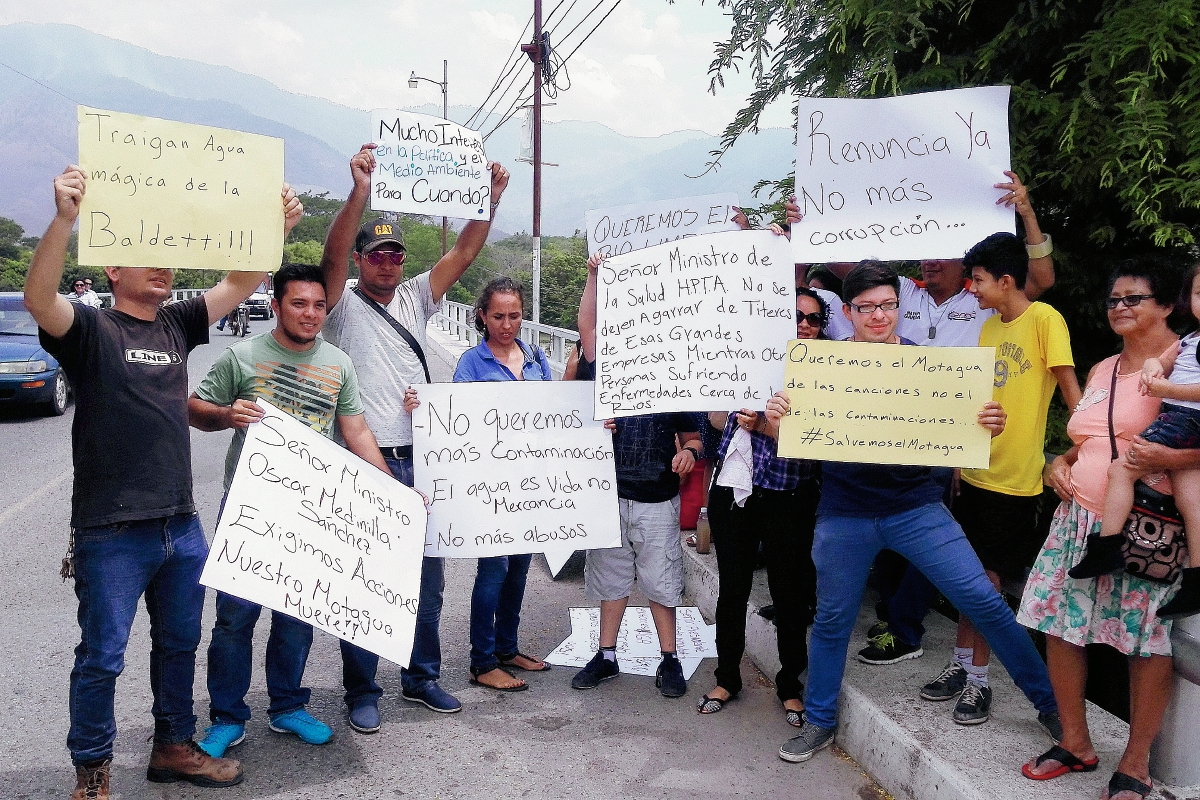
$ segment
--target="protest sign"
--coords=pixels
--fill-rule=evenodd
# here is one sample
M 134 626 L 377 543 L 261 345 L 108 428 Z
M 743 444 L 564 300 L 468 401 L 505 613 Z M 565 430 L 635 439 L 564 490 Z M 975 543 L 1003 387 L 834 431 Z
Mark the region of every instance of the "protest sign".
M 88 180 L 79 215 L 78 260 L 83 265 L 262 271 L 278 270 L 282 259 L 284 217 L 280 193 L 284 178 L 284 150 L 283 139 L 79 106 L 78 113 L 79 163 Z
M 421 385 L 419 391 L 420 405 L 413 415 L 415 484 L 431 501 L 425 555 L 463 558 L 544 552 L 552 572 L 557 573 L 575 550 L 620 547 L 621 537 L 611 433 L 592 418 L 592 388 L 587 382 L 512 381 Z
M 586 212 L 588 256 L 598 253 L 608 257 L 691 236 L 740 229 L 732 219 L 737 212 L 738 201 L 736 192 L 647 202 Z
M 991 434 L 976 421 L 979 410 L 992 399 L 995 348 L 965 347 L 917 347 L 817 340 L 794 340 L 789 342 L 783 384 L 790 401 L 790 410 L 780 423 L 779 457 L 847 462 L 981 468 L 988 467 Z
M 1008 118 L 1009 86 L 960 89 L 878 99 L 800 98 L 795 181 L 796 200 L 804 219 L 791 230 L 796 262 L 855 262 L 866 258 L 903 259 L 957 259 L 976 242 L 997 231 L 1014 232 L 1013 209 L 994 205 L 1005 192 L 994 188 L 1010 165 Z
M 249 428 L 200 581 L 204 585 L 287 614 L 403 666 L 410 661 L 419 595 L 426 513 L 420 494 L 260 398 L 266 416 Z
M 621 672 L 627 674 L 654 676 L 661 661 L 661 649 L 650 610 L 646 607 L 627 607 L 623 616 L 617 638 L 616 653 Z M 682 665 L 685 679 L 690 679 L 704 658 L 716 657 L 715 626 L 706 624 L 697 607 L 676 607 L 676 653 Z M 581 668 L 589 662 L 599 648 L 600 613 L 598 608 L 570 608 L 572 633 L 546 657 L 545 662 L 555 665 Z
M 371 112 L 371 139 L 377 146 L 374 151 L 376 167 L 372 176 L 371 209 L 378 211 L 389 211 L 485 220 L 489 219 L 491 178 L 481 136 L 478 132 L 440 118 L 398 110 L 376 109 Z
M 727 410 L 747 406 L 762 407 L 780 383 L 786 342 L 795 335 L 794 271 L 787 239 L 764 231 L 736 231 L 688 238 L 607 259 L 600 265 L 597 278 L 598 335 L 594 409 L 598 419 L 659 412 Z

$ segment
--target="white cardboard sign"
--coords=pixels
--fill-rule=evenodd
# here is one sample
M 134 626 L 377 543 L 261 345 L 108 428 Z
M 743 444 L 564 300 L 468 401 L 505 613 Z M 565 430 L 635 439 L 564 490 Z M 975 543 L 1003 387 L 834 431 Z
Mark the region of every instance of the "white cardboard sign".
M 260 398 L 265 417 L 249 429 L 201 578 L 201 584 L 287 614 L 403 666 L 409 664 L 418 604 L 426 515 L 421 495 Z
M 654 676 L 661 659 L 661 649 L 650 609 L 646 607 L 627 607 L 618 633 L 616 653 L 621 673 Z M 677 607 L 676 612 L 676 652 L 683 668 L 685 678 L 690 679 L 704 658 L 716 657 L 715 626 L 706 624 L 697 607 Z M 600 619 L 599 608 L 569 608 L 573 632 L 545 658 L 545 662 L 555 665 L 570 667 L 584 667 L 599 648 Z
M 903 260 L 960 258 L 972 245 L 994 232 L 1015 232 L 1014 211 L 994 204 L 1004 193 L 993 185 L 1008 180 L 1002 173 L 1010 168 L 1008 113 L 1009 86 L 958 89 L 879 99 L 799 98 L 795 193 L 803 220 L 791 230 L 796 262 L 853 262 L 868 258 Z
M 591 386 L 586 382 L 509 381 L 420 385 L 420 405 L 413 414 L 415 484 L 430 500 L 430 515 L 425 552 L 426 556 L 468 558 L 543 552 L 552 571 L 556 574 L 575 550 L 620 547 L 621 537 L 611 432 L 593 418 Z
M 398 110 L 376 109 L 371 112 L 370 139 L 378 145 L 375 149 L 376 168 L 372 175 L 371 208 L 377 211 L 389 211 L 485 220 L 489 218 L 491 177 L 481 136 L 478 132 L 440 118 Z
M 735 192 L 646 202 L 605 209 L 588 211 L 586 215 L 588 248 L 589 256 L 598 252 L 608 257 L 687 237 L 716 232 L 740 230 L 733 218 L 737 212 L 738 200 Z
M 597 278 L 598 336 L 594 408 L 598 419 L 662 412 L 719 410 L 746 406 L 761 407 L 781 384 L 787 342 L 795 336 L 794 270 L 787 238 L 765 231 L 735 231 L 683 239 L 607 259 L 600 265 Z

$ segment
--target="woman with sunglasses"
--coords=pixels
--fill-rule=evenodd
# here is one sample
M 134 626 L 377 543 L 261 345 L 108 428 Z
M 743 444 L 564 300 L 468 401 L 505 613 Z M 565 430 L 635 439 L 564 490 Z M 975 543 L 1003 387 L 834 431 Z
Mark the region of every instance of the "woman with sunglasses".
M 506 692 L 524 691 L 529 685 L 508 671 L 504 667 L 534 672 L 549 670 L 549 666 L 539 659 L 521 653 L 518 647 L 518 629 L 527 576 L 532 556 L 524 554 L 480 558 L 471 601 L 470 635 L 471 645 L 471 683 Z M 475 304 L 475 325 L 484 340 L 461 356 L 455 371 L 454 382 L 528 380 L 553 380 L 549 365 L 542 349 L 525 344 L 519 337 L 523 318 L 523 286 L 509 277 L 497 277 L 485 286 Z
M 1173 665 L 1169 623 L 1155 614 L 1175 589 L 1122 572 L 1082 579 L 1069 578 L 1068 570 L 1082 559 L 1088 536 L 1100 530 L 1112 452 L 1141 470 L 1159 472 L 1200 466 L 1200 450 L 1174 450 L 1136 438 L 1159 414 L 1161 399 L 1138 391 L 1144 363 L 1178 347 L 1178 337 L 1167 324 L 1178 294 L 1179 276 L 1169 265 L 1151 257 L 1122 263 L 1112 278 L 1106 303 L 1109 326 L 1122 340 L 1122 352 L 1097 364 L 1089 375 L 1084 393 L 1068 422 L 1067 431 L 1074 446 L 1047 466 L 1045 481 L 1063 499 L 1052 520 L 1049 535 L 1027 581 L 1017 619 L 1022 625 L 1045 633 L 1047 663 L 1062 722 L 1062 742 L 1021 768 L 1027 779 L 1046 780 L 1070 773 L 1094 771 L 1099 766 L 1085 714 L 1084 691 L 1087 681 L 1086 644 L 1107 644 L 1128 656 L 1131 717 L 1127 745 L 1103 796 L 1112 800 L 1135 800 L 1150 792 L 1149 754 L 1171 696 Z M 1154 488 L 1169 493 L 1165 480 Z
M 719 591 L 716 610 L 717 686 L 702 697 L 697 708 L 702 715 L 719 712 L 742 688 L 740 665 L 745 646 L 746 612 L 761 543 L 765 555 L 781 668 L 774 679 L 788 724 L 801 726 L 803 685 L 798 678 L 808 665 L 806 633 L 815 605 L 815 570 L 811 557 L 816 504 L 819 498 L 818 465 L 812 461 L 777 458 L 775 439 L 763 433 L 765 414 L 744 408 L 734 413 L 710 413 L 709 424 L 725 431 L 717 451 L 718 464 L 708 502 L 710 524 L 718 561 Z M 829 309 L 812 289 L 798 288 L 796 301 L 797 339 L 823 339 L 822 328 L 828 323 Z

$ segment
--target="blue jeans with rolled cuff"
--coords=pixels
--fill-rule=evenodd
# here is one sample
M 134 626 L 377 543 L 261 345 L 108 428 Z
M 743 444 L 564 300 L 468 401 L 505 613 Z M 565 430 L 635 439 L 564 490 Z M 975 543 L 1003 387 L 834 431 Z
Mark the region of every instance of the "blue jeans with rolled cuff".
M 205 590 L 198 582 L 209 550 L 198 515 L 192 513 L 76 530 L 74 556 L 75 581 L 81 637 L 70 678 L 70 725 L 67 742 L 74 765 L 112 757 L 116 730 L 114 704 L 116 681 L 124 667 L 124 657 L 139 599 L 144 595 L 151 628 L 150 681 L 153 696 L 154 740 L 168 745 L 192 739 L 195 729 L 192 693 L 196 652 L 200 639 Z
M 532 554 L 480 558 L 472 596 L 470 626 L 471 654 L 471 669 L 478 675 L 500 666 L 497 654 L 508 655 L 518 652 L 518 630 L 522 603 Z

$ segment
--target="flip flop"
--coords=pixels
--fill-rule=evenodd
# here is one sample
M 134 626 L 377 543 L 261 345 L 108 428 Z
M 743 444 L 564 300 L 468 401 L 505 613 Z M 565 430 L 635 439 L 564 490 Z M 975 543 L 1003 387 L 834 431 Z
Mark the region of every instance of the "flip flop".
M 711 697 L 706 694 L 702 696 L 697 708 L 698 713 L 703 714 L 715 714 L 722 710 L 725 704 L 733 700 L 735 696 L 731 696 L 724 700 L 719 698 Z
M 798 728 L 803 727 L 803 710 L 799 711 L 792 709 L 785 709 L 785 720 L 790 726 Z
M 1043 781 L 1053 779 L 1072 772 L 1091 772 L 1097 769 L 1099 761 L 1098 757 L 1094 758 L 1089 761 L 1083 761 L 1061 746 L 1056 745 L 1035 759 L 1035 766 L 1039 766 L 1049 760 L 1058 762 L 1060 766 L 1046 773 L 1040 774 L 1034 773 L 1028 764 L 1022 765 L 1021 772 L 1024 777 L 1032 780 Z
M 519 685 L 507 687 L 500 687 L 481 682 L 476 674 L 472 673 L 469 683 L 477 685 L 497 691 L 509 693 L 525 691 L 529 688 L 528 684 L 522 681 Z M 499 670 L 499 667 L 494 668 Z M 515 677 L 510 674 L 510 677 Z
M 1114 772 L 1108 783 L 1107 792 L 1104 796 L 1104 800 L 1110 800 L 1113 796 L 1122 792 L 1131 792 L 1145 798 L 1152 790 L 1152 785 L 1148 785 L 1124 773 Z
M 514 669 L 518 669 L 524 671 L 534 672 L 549 671 L 551 666 L 540 660 L 527 655 L 518 651 L 518 652 L 497 657 L 501 665 Z M 525 668 L 513 662 L 518 658 L 522 658 L 534 662 L 542 662 L 541 668 Z

